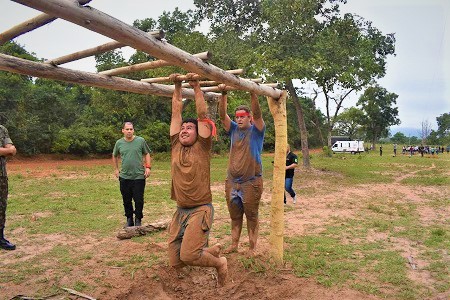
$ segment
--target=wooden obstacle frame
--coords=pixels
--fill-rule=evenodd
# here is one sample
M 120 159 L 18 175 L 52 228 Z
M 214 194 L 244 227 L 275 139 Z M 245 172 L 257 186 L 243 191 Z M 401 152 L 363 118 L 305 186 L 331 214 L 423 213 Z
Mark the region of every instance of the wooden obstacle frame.
M 0 34 L 0 45 L 60 18 L 110 38 L 111 42 L 41 62 L 36 62 L 0 53 L 0 70 L 37 77 L 63 81 L 77 84 L 135 93 L 172 97 L 174 85 L 169 82 L 168 77 L 146 78 L 135 80 L 118 77 L 120 75 L 168 66 L 177 66 L 191 73 L 196 73 L 206 100 L 210 103 L 217 103 L 222 91 L 242 90 L 259 95 L 266 96 L 275 126 L 275 148 L 271 212 L 271 230 L 269 239 L 273 256 L 277 262 L 283 262 L 284 211 L 283 202 L 284 188 L 285 158 L 287 139 L 286 106 L 287 92 L 277 88 L 277 83 L 263 83 L 261 78 L 250 79 L 238 77 L 243 73 L 243 69 L 225 70 L 208 63 L 212 53 L 207 51 L 192 55 L 164 41 L 164 32 L 160 31 L 144 32 L 88 5 L 91 0 L 11 0 L 15 2 L 43 12 L 34 18 L 27 20 Z M 107 70 L 96 73 L 80 71 L 61 67 L 60 65 L 123 47 L 128 46 L 148 54 L 158 60 Z M 188 84 L 183 84 L 182 97 L 189 99 L 194 99 L 194 93 Z M 184 75 L 180 75 L 180 79 L 186 79 Z

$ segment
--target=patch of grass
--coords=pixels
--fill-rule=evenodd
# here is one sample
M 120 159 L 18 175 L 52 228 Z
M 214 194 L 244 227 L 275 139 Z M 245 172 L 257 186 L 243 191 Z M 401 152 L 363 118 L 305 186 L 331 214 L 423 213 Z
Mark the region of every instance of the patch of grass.
M 292 238 L 288 240 L 290 246 L 286 254 L 286 259 L 292 264 L 295 274 L 300 277 L 308 277 L 315 276 L 321 284 L 327 286 L 338 285 L 343 283 L 352 278 L 354 273 L 357 269 L 353 256 L 354 248 L 350 245 L 344 245 L 340 243 L 336 239 L 322 236 L 308 236 L 300 238 Z
M 438 175 L 434 175 L 436 176 L 415 176 L 404 179 L 400 182 L 403 184 L 413 185 L 428 186 L 449 186 L 450 184 L 450 179 L 448 176 L 446 177 Z
M 74 290 L 82 292 L 83 291 L 87 290 L 89 288 L 89 284 L 86 283 L 82 281 L 76 281 L 73 286 L 73 288 Z
M 248 270 L 260 275 L 266 274 L 266 271 L 267 273 L 269 267 L 259 259 L 254 257 L 240 257 L 239 260 L 243 267 Z

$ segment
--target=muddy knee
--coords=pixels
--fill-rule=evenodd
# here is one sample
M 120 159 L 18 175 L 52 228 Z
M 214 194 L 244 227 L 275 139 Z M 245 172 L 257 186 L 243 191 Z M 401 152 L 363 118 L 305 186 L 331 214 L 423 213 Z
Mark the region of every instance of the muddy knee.
M 201 254 L 202 250 L 189 250 L 187 251 L 181 251 L 180 256 L 181 261 L 182 261 L 187 264 L 189 264 L 197 260 L 201 257 Z

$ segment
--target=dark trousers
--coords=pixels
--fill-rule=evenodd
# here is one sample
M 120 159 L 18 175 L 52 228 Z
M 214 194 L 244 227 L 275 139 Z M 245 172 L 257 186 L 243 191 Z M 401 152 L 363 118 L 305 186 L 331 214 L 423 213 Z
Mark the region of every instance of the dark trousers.
M 142 219 L 143 217 L 144 196 L 145 186 L 145 179 L 137 179 L 133 180 L 129 179 L 126 179 L 119 177 L 120 185 L 120 189 L 122 196 L 123 200 L 123 204 L 125 212 L 125 216 L 128 218 L 132 218 L 134 213 L 137 218 Z M 135 205 L 134 211 L 132 202 L 134 199 Z
M 0 176 L 0 230 L 3 230 L 5 225 L 6 215 L 7 202 L 8 194 L 8 178 L 5 176 Z

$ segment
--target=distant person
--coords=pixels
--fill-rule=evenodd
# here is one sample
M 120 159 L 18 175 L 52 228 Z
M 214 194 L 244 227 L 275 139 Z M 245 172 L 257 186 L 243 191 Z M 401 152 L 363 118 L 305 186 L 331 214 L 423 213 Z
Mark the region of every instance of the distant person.
M 144 195 L 146 180 L 150 175 L 151 167 L 150 149 L 144 138 L 134 135 L 134 127 L 132 122 L 124 122 L 122 129 L 123 137 L 117 141 L 114 147 L 112 156 L 113 164 L 115 171 L 115 176 L 119 179 L 120 185 L 120 191 L 122 195 L 125 214 L 127 220 L 126 227 L 137 226 L 142 226 L 141 221 L 143 217 Z M 119 171 L 119 156 L 121 160 L 121 167 Z M 135 206 L 133 210 L 133 199 Z M 133 213 L 136 218 L 133 220 Z
M 298 159 L 297 155 L 290 151 L 290 146 L 288 143 L 287 148 L 286 162 L 285 181 L 285 189 L 289 194 L 292 198 L 293 202 L 293 204 L 296 204 L 296 194 L 292 187 L 293 185 L 293 179 L 295 171 L 295 169 L 298 165 Z M 284 204 L 286 204 L 286 195 L 284 195 Z
M 425 149 L 423 145 L 422 145 L 420 146 L 419 147 L 419 152 L 421 155 L 422 158 L 424 155 Z
M 395 142 L 393 146 L 394 148 L 393 147 L 394 151 L 394 158 L 396 156 L 397 152 L 397 145 Z
M 382 146 L 380 146 L 379 149 L 380 156 L 382 156 L 383 150 Z
M 16 155 L 16 149 L 12 141 L 9 136 L 8 130 L 2 125 L 0 125 L 0 248 L 7 250 L 15 250 L 16 246 L 7 240 L 4 236 L 4 231 L 6 220 L 6 215 L 8 192 L 8 181 L 7 172 L 6 168 L 7 158 Z
M 405 155 L 406 153 L 406 146 L 403 146 L 402 149 L 402 155 Z
M 183 275 L 182 270 L 185 265 L 208 267 L 213 267 L 217 270 L 219 286 L 224 286 L 228 273 L 226 257 L 220 257 L 221 245 L 217 244 L 207 249 L 209 232 L 212 226 L 214 210 L 212 204 L 212 195 L 210 185 L 210 162 L 212 143 L 212 133 L 215 127 L 211 120 L 207 119 L 207 106 L 198 81 L 188 81 L 194 90 L 197 115 L 198 119 L 182 119 L 182 85 L 178 78 L 179 74 L 173 74 L 169 77 L 175 84 L 174 93 L 172 99 L 172 111 L 170 128 L 171 154 L 171 171 L 172 179 L 171 198 L 176 201 L 177 207 L 169 227 L 168 252 L 170 266 L 174 268 L 179 276 Z M 189 73 L 187 78 L 192 78 L 195 74 Z
M 257 95 L 251 94 L 251 109 L 247 106 L 241 105 L 236 108 L 234 114 L 234 122 L 227 113 L 227 93 L 223 92 L 219 102 L 219 114 L 223 127 L 228 134 L 231 140 L 230 151 L 225 191 L 228 208 L 231 220 L 231 230 L 232 244 L 226 249 L 226 253 L 237 252 L 243 224 L 243 216 L 246 216 L 249 241 L 249 246 L 248 255 L 252 256 L 255 254 L 259 230 L 259 205 L 263 189 L 262 166 L 261 155 L 266 127 L 262 115 Z

